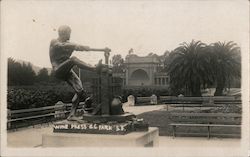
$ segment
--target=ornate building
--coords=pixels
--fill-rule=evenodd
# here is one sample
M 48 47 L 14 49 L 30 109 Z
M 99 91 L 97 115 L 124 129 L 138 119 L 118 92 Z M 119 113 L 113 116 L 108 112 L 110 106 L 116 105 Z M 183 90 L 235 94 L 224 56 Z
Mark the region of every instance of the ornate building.
M 167 88 L 169 85 L 169 78 L 167 74 L 163 72 L 160 72 L 160 62 L 157 55 L 142 56 L 138 56 L 134 54 L 128 54 L 125 59 L 125 70 L 123 74 L 122 73 L 113 75 L 123 78 L 124 82 L 124 84 L 123 82 L 125 88 L 141 88 L 145 87 L 152 88 Z
M 113 73 L 113 77 L 117 77 L 122 78 L 122 84 L 124 88 L 145 88 L 160 89 L 164 88 L 165 89 L 169 87 L 169 77 L 166 72 L 161 72 L 162 66 L 159 60 L 157 55 L 139 56 L 136 55 L 132 53 L 129 53 L 126 57 L 124 62 L 125 66 L 125 70 L 122 72 L 117 73 Z M 95 73 L 84 70 L 81 70 L 80 77 L 85 87 L 91 87 L 91 82 L 92 78 L 98 77 L 96 73 Z

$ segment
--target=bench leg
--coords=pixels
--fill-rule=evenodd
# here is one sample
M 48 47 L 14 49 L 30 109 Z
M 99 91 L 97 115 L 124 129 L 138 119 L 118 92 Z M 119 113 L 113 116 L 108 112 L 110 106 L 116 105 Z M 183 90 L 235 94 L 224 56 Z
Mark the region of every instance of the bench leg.
M 173 138 L 177 137 L 176 136 L 176 126 L 173 125 Z
M 210 133 L 211 129 L 210 131 L 210 126 L 208 126 L 208 139 L 210 139 Z

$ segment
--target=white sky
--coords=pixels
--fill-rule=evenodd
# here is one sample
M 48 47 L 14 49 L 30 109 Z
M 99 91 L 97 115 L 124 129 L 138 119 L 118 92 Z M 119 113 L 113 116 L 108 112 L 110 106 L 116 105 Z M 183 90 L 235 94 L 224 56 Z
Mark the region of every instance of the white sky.
M 112 49 L 111 57 L 114 54 L 121 54 L 124 58 L 130 48 L 134 49 L 135 54 L 142 56 L 152 52 L 158 54 L 162 54 L 167 50 L 172 50 L 178 46 L 182 42 L 189 42 L 193 39 L 202 41 L 208 43 L 219 41 L 234 41 L 240 45 L 242 43 L 244 30 L 248 30 L 248 15 L 248 1 L 219 1 L 152 1 L 56 1 L 8 1 L 4 0 L 1 6 L 2 36 L 2 50 L 7 56 L 32 62 L 35 65 L 46 67 L 51 67 L 49 59 L 49 46 L 50 40 L 57 37 L 57 31 L 52 30 L 58 28 L 58 26 L 66 24 L 72 27 L 71 41 L 74 42 L 96 48 L 103 48 L 107 46 Z M 103 53 L 91 52 L 75 52 L 74 55 L 87 62 L 93 65 L 97 63 L 99 59 L 104 58 Z

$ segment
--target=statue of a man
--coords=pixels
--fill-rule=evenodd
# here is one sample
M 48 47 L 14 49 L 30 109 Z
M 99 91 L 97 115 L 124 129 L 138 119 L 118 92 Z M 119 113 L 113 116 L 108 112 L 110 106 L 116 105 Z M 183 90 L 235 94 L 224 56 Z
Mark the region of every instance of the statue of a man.
M 69 115 L 67 119 L 70 120 L 77 120 L 76 114 L 76 110 L 79 104 L 80 98 L 86 99 L 87 98 L 87 94 L 85 90 L 82 85 L 81 81 L 74 71 L 72 69 L 75 65 L 79 68 L 94 71 L 96 70 L 96 67 L 91 66 L 80 60 L 76 57 L 71 57 L 73 51 L 103 51 L 108 54 L 111 50 L 109 48 L 99 49 L 94 49 L 87 46 L 76 44 L 69 42 L 71 32 L 71 28 L 68 26 L 64 25 L 59 27 L 58 32 L 59 37 L 57 39 L 53 39 L 50 44 L 50 59 L 52 66 L 53 70 L 55 73 L 55 77 L 61 80 L 65 81 L 74 89 L 75 93 L 75 94 L 72 100 L 72 108 Z

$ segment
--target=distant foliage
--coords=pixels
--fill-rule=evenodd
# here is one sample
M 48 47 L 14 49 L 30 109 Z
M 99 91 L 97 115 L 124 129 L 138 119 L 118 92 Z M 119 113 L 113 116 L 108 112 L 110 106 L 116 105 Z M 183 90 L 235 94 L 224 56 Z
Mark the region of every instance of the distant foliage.
M 211 65 L 213 69 L 214 81 L 216 84 L 216 90 L 214 95 L 217 96 L 221 96 L 226 85 L 230 87 L 233 80 L 242 78 L 241 77 L 241 53 L 240 49 L 237 45 L 237 44 L 231 41 L 229 42 L 217 42 L 210 45 L 211 63 Z
M 42 68 L 38 73 L 37 78 L 36 76 L 36 81 L 39 82 L 49 82 L 50 81 L 50 77 L 48 73 L 48 70 L 46 68 Z
M 58 83 L 62 82 L 54 77 L 54 72 L 52 71 L 50 75 L 48 71 L 46 68 L 41 68 L 37 75 L 36 74 L 34 70 L 32 69 L 32 65 L 29 63 L 24 63 L 22 64 L 16 61 L 12 58 L 8 58 L 8 86 L 22 86 L 33 85 L 37 84 L 48 85 L 52 83 Z
M 206 50 L 206 44 L 203 43 L 199 41 L 193 41 L 190 43 L 182 43 L 179 47 L 175 49 L 171 55 L 171 60 L 169 63 L 168 69 L 167 69 L 170 76 L 170 83 L 174 89 L 179 89 L 184 88 L 188 90 L 188 92 L 190 92 L 192 96 L 201 96 L 201 89 L 200 89 L 202 84 L 206 84 L 208 75 L 211 70 L 210 66 L 209 65 L 209 59 L 208 54 Z
M 66 82 L 59 80 L 54 76 L 53 70 L 50 75 L 46 68 L 42 68 L 36 75 L 30 63 L 26 64 L 24 63 L 22 64 L 16 61 L 12 58 L 8 58 L 8 84 L 7 99 L 7 103 L 8 109 L 16 110 L 19 109 L 23 109 L 41 107 L 53 105 L 58 101 L 62 101 L 66 103 L 70 103 L 73 96 L 74 96 L 74 92 L 72 88 L 68 86 Z
M 26 63 L 20 64 L 22 63 L 17 62 L 13 59 L 12 58 L 8 58 L 8 84 L 9 86 L 16 85 L 33 85 L 35 83 L 36 75 L 33 69 L 32 68 L 31 64 L 24 64 Z
M 115 54 L 112 58 L 113 72 L 122 73 L 125 68 L 124 61 L 124 60 L 120 54 L 116 55 Z
M 170 84 L 171 90 L 173 95 L 183 94 L 186 96 L 201 96 L 201 88 L 205 89 L 210 87 L 215 86 L 216 88 L 215 96 L 219 96 L 223 95 L 223 90 L 227 87 L 231 87 L 231 82 L 241 79 L 241 58 L 240 49 L 235 42 L 218 42 L 208 45 L 199 41 L 193 41 L 189 43 L 184 42 L 172 52 L 169 55 L 166 71 L 170 77 Z

